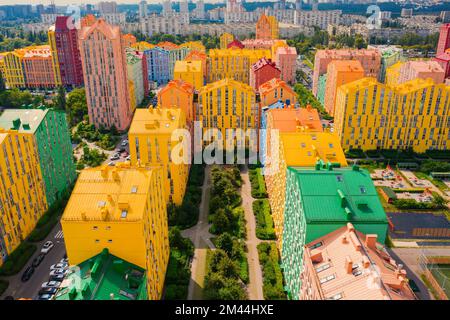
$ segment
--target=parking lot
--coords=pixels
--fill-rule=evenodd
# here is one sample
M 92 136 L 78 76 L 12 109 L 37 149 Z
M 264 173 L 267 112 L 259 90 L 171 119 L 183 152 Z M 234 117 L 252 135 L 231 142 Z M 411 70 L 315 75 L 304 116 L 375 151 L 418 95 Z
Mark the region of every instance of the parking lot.
M 444 240 L 450 240 L 450 223 L 444 215 L 436 215 L 432 213 L 387 213 L 388 217 L 394 226 L 394 229 L 389 232 L 391 237 L 394 239 L 409 239 Z
M 123 135 L 120 140 L 116 147 L 113 151 L 108 154 L 108 158 L 105 160 L 104 164 L 106 164 L 112 166 L 116 164 L 117 163 L 128 161 L 130 160 L 129 145 L 127 137 L 127 135 Z

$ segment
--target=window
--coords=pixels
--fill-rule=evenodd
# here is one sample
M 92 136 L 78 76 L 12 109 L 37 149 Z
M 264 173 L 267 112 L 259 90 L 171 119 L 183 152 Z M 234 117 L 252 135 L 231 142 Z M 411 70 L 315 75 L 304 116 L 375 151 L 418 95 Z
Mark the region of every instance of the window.
M 361 275 L 362 273 L 362 271 L 358 269 L 357 268 L 354 272 L 353 270 L 353 274 L 355 277 Z
M 131 191 L 131 193 L 137 193 L 137 186 L 132 186 Z
M 326 264 L 324 264 L 316 268 L 316 272 L 319 273 L 330 268 L 330 264 L 328 263 Z
M 114 240 L 110 239 L 109 238 L 108 243 L 112 243 L 113 241 Z
M 98 230 L 98 226 L 93 226 L 93 230 Z
M 314 244 L 311 246 L 310 247 L 311 250 L 315 249 L 322 246 L 323 244 L 323 242 L 319 242 L 315 244 Z
M 339 300 L 343 298 L 343 294 L 342 292 L 337 294 L 336 294 L 326 299 L 329 300 Z
M 343 182 L 343 176 L 341 175 L 337 175 L 336 178 L 338 182 Z
M 100 241 L 101 240 L 97 239 L 96 238 L 95 243 L 99 243 Z
M 126 218 L 128 213 L 127 210 L 123 210 L 122 209 L 121 218 Z
M 323 284 L 328 282 L 334 279 L 335 279 L 335 274 L 331 274 L 333 275 L 330 275 L 320 279 L 320 283 Z
M 363 186 L 358 187 L 360 188 L 360 190 L 361 194 L 365 194 L 367 191 L 365 187 Z

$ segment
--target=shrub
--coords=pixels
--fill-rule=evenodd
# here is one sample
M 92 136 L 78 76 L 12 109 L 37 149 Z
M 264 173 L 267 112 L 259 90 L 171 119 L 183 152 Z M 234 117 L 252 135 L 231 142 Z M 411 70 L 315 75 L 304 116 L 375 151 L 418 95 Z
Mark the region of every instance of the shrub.
M 33 255 L 37 249 L 36 245 L 30 243 L 25 241 L 20 244 L 8 257 L 8 259 L 0 268 L 0 275 L 5 276 L 9 276 L 17 274 L 25 265 Z
M 263 268 L 263 290 L 265 299 L 272 300 L 279 299 L 286 299 L 286 295 L 284 291 L 283 281 L 283 277 L 279 263 L 278 252 L 275 243 L 262 243 L 258 245 L 259 260 Z
M 267 199 L 263 199 L 261 200 L 257 200 L 253 202 L 253 211 L 256 218 L 256 235 L 259 239 L 264 240 L 275 240 L 275 235 L 272 217 L 271 216 L 269 203 Z
M 251 184 L 251 191 L 252 197 L 256 199 L 260 199 L 267 198 L 268 196 L 265 185 L 265 182 L 261 172 L 261 168 L 257 168 L 253 170 L 249 170 L 249 177 Z

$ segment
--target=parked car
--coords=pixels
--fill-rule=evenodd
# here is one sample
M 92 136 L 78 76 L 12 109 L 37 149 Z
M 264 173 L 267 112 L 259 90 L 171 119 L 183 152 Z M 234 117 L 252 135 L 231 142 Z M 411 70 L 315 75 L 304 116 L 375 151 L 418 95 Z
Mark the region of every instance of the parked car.
M 108 166 L 115 166 L 115 163 L 114 162 L 110 162 L 109 161 Z
M 51 241 L 46 241 L 41 250 L 41 253 L 47 254 L 54 246 L 53 242 Z
M 35 270 L 33 266 L 29 266 L 24 272 L 22 275 L 21 280 L 23 282 L 25 282 L 29 280 L 33 274 Z
M 38 300 L 52 300 L 54 295 L 48 294 L 42 294 L 44 295 L 39 295 L 38 298 Z
M 119 152 L 122 153 L 126 152 L 126 149 L 125 148 L 121 148 L 120 147 Z
M 131 156 L 127 156 L 126 161 L 130 161 L 131 160 Z
M 69 262 L 67 257 L 63 258 L 60 260 L 60 263 L 64 263 L 68 265 Z
M 52 269 L 49 275 L 51 276 L 58 275 L 58 274 L 65 275 L 69 273 L 69 270 L 67 269 L 54 269 L 53 271 Z
M 32 267 L 37 268 L 41 263 L 45 257 L 45 255 L 46 254 L 42 253 L 40 254 L 34 259 L 32 263 Z
M 129 155 L 129 153 L 125 151 L 122 155 L 122 157 L 128 157 Z
M 56 274 L 54 275 L 49 277 L 49 280 L 52 281 L 62 282 L 64 280 L 65 276 L 66 275 L 60 274 Z
M 64 269 L 68 267 L 68 265 L 69 264 L 65 263 L 59 262 L 61 263 L 53 264 L 50 268 L 50 270 L 60 269 Z
M 112 161 L 120 159 L 120 155 L 114 154 L 115 155 L 111 156 L 110 160 Z
M 124 147 L 128 145 L 128 140 L 123 140 L 121 144 L 122 147 Z
M 42 288 L 39 292 L 38 294 L 41 295 L 47 294 L 52 295 L 57 294 L 55 293 L 59 290 L 56 288 Z
M 61 282 L 57 281 L 47 281 L 49 282 L 45 282 L 42 284 L 42 288 L 58 288 L 61 284 Z

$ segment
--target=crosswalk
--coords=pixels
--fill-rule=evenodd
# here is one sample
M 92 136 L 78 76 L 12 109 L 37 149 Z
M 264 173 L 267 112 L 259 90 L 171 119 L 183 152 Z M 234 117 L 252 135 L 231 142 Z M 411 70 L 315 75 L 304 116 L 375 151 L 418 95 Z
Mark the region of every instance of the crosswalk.
M 59 230 L 55 236 L 55 239 L 63 239 L 64 235 L 63 236 L 63 232 L 61 229 L 60 232 Z

